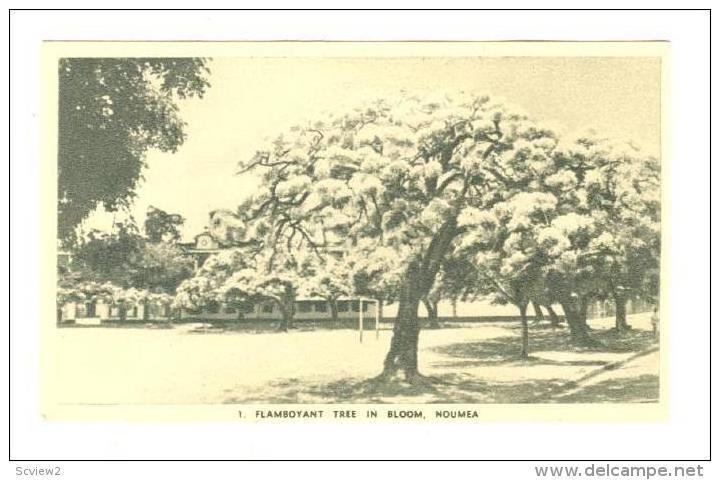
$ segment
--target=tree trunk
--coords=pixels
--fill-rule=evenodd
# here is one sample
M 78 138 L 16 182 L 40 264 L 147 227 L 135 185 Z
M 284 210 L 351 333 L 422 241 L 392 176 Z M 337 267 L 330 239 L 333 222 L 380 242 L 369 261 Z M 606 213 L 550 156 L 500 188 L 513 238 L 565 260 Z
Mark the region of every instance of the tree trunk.
M 412 382 L 418 380 L 421 376 L 418 370 L 418 344 L 420 327 L 418 317 L 419 301 L 429 293 L 442 262 L 450 248 L 453 240 L 458 233 L 457 228 L 456 217 L 453 216 L 445 222 L 433 238 L 424 256 L 413 260 L 409 263 L 403 283 L 400 289 L 398 311 L 393 330 L 390 349 L 385 359 L 383 371 L 380 377 L 385 378 L 392 376 L 401 368 L 404 372 L 406 380 Z
M 523 360 L 528 358 L 529 336 L 528 321 L 526 313 L 527 309 L 527 304 L 523 304 L 518 306 L 521 316 L 521 322 L 522 326 L 521 331 L 521 345 L 520 356 Z
M 439 328 L 438 317 L 438 305 L 437 307 L 438 302 L 431 301 L 427 299 L 423 299 L 423 303 L 427 311 L 428 319 L 428 324 L 429 328 L 435 329 Z
M 538 303 L 533 301 L 532 304 L 534 312 L 535 318 L 536 323 L 540 322 L 544 320 L 544 316 L 541 308 L 539 304 Z
M 378 314 L 379 322 L 383 322 L 384 316 L 384 301 L 381 299 L 377 299 Z
M 295 292 L 291 286 L 286 286 L 285 291 L 281 298 L 277 303 L 279 304 L 282 317 L 278 330 L 284 332 L 288 332 L 295 312 Z
M 574 344 L 580 346 L 591 346 L 597 343 L 589 336 L 589 328 L 586 323 L 587 307 L 587 302 L 576 302 L 571 300 L 561 302 L 565 315 L 566 321 L 570 330 L 571 339 Z
M 57 306 L 56 313 L 56 325 L 58 325 L 62 324 L 63 316 L 63 311 L 61 306 Z
M 407 276 L 400 290 L 398 310 L 394 325 L 390 348 L 384 362 L 384 368 L 381 377 L 391 377 L 401 368 L 404 372 L 406 379 L 410 380 L 418 376 L 418 342 L 420 328 L 418 314 L 420 299 L 425 292 L 419 292 L 418 288 L 422 283 L 422 279 L 415 261 L 408 269 Z
M 118 307 L 119 320 L 124 322 L 127 318 L 127 307 L 123 304 L 119 304 Z
M 453 298 L 451 302 L 452 302 L 452 314 L 453 318 L 457 318 L 457 299 L 455 298 Z
M 401 368 L 404 372 L 407 379 L 418 375 L 417 353 L 420 327 L 417 314 L 420 299 L 400 296 L 397 316 L 394 326 L 390 349 L 385 359 L 384 364 L 383 376 L 389 376 L 393 375 Z
M 281 319 L 278 328 L 279 332 L 288 332 L 292 318 L 292 313 L 288 310 L 286 306 L 281 304 L 280 309 L 281 315 Z
M 551 305 L 545 305 L 545 307 L 548 312 L 550 319 L 551 325 L 554 327 L 558 327 L 560 323 L 560 319 L 559 318 L 554 310 Z
M 149 303 L 147 299 L 143 300 L 143 319 L 144 321 L 148 321 L 149 319 Z
M 338 313 L 337 300 L 335 299 L 330 299 L 332 300 L 328 300 L 329 307 L 331 315 L 331 319 L 333 323 L 337 323 L 338 321 Z
M 627 299 L 624 294 L 618 293 L 613 293 L 615 304 L 615 327 L 618 332 L 623 331 L 631 329 L 627 322 L 626 315 L 626 311 Z

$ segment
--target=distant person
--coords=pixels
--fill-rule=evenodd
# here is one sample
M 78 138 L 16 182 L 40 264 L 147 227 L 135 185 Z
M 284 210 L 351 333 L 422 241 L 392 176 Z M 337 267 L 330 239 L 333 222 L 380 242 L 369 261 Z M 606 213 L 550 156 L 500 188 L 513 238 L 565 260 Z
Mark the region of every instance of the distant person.
M 653 309 L 653 312 L 651 316 L 651 323 L 653 332 L 653 336 L 658 339 L 658 331 L 659 319 L 658 308 L 656 305 Z

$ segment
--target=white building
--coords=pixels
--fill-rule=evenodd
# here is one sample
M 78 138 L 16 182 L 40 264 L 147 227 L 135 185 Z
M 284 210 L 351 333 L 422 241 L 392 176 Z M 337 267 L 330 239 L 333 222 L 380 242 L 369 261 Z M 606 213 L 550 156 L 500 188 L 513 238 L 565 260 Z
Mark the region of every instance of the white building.
M 195 312 L 184 310 L 182 314 L 182 319 L 215 320 L 220 321 L 243 320 L 282 320 L 282 315 L 277 305 L 272 300 L 253 304 L 248 304 L 240 310 L 230 305 L 222 304 Z M 296 300 L 293 320 L 331 320 L 332 316 L 329 303 L 325 299 L 305 298 Z M 377 306 L 375 300 L 341 299 L 336 302 L 338 311 L 337 316 L 338 320 L 357 320 L 360 314 L 361 304 L 363 316 L 369 320 L 374 320 Z
M 71 322 L 77 324 L 99 324 L 105 321 L 117 321 L 121 320 L 119 307 L 100 300 L 88 302 L 70 302 L 63 305 L 60 310 L 62 322 Z M 150 303 L 147 304 L 147 316 L 145 311 L 146 305 L 139 303 L 126 309 L 125 320 L 130 321 L 168 321 L 171 317 L 171 312 L 169 306 Z

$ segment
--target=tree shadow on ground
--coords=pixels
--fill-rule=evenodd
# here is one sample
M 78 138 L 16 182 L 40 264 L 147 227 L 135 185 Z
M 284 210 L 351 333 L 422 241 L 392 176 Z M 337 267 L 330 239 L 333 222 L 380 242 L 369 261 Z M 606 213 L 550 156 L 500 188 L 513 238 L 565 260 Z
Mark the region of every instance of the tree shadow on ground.
M 424 382 L 411 384 L 401 380 L 379 381 L 371 379 L 346 378 L 338 381 L 326 382 L 310 382 L 291 379 L 271 383 L 260 391 L 248 392 L 241 396 L 232 396 L 225 403 L 255 403 L 266 404 L 299 403 L 307 404 L 320 403 L 390 403 L 394 404 L 413 403 L 436 404 L 471 403 L 530 403 L 537 397 L 553 394 L 565 383 L 565 379 L 541 379 L 503 382 L 482 380 L 463 374 L 447 374 L 435 377 L 430 377 Z
M 518 333 L 516 335 L 492 338 L 476 342 L 461 342 L 435 347 L 431 351 L 459 360 L 453 360 L 434 362 L 433 366 L 449 368 L 500 365 L 510 365 L 528 363 L 537 365 L 578 366 L 601 366 L 608 362 L 596 360 L 571 359 L 560 361 L 535 356 L 531 353 L 552 352 L 586 352 L 629 353 L 642 351 L 656 344 L 651 332 L 632 330 L 624 332 L 618 332 L 613 329 L 593 331 L 591 336 L 600 343 L 591 347 L 579 347 L 572 343 L 568 332 L 564 329 L 549 330 L 545 328 L 532 328 L 529 336 L 530 358 L 523 360 L 519 356 L 520 334 L 519 327 L 512 327 L 509 329 Z
M 562 395 L 569 390 L 569 383 L 564 378 L 540 379 L 502 382 L 480 379 L 464 374 L 446 374 L 421 384 L 411 384 L 401 381 L 378 382 L 373 380 L 350 378 L 337 381 L 311 383 L 294 379 L 278 382 L 262 390 L 228 398 L 225 403 L 236 404 L 310 404 L 333 403 L 350 404 L 357 403 L 380 404 L 492 404 L 567 403 L 623 403 L 656 402 L 659 396 L 659 380 L 657 375 L 644 374 L 639 376 L 605 380 Z
M 234 391 L 226 403 L 255 403 L 264 404 L 301 403 L 306 404 L 329 403 L 419 403 L 424 404 L 451 403 L 545 403 L 573 387 L 562 368 L 551 377 L 535 378 L 522 378 L 523 368 L 533 366 L 603 367 L 611 362 L 606 360 L 571 357 L 564 361 L 532 356 L 523 360 L 519 356 L 519 328 L 509 327 L 518 334 L 474 342 L 460 342 L 436 347 L 430 350 L 447 358 L 433 361 L 428 365 L 432 368 L 446 370 L 451 367 L 457 371 L 439 373 L 421 382 L 409 383 L 398 378 L 389 381 L 352 377 L 336 380 L 290 378 L 269 383 L 252 391 Z M 578 348 L 571 343 L 567 331 L 560 329 L 532 328 L 530 348 L 535 352 L 595 352 L 628 353 L 645 350 L 655 344 L 651 333 L 640 331 L 616 332 L 612 330 L 594 331 L 593 336 L 602 343 L 594 348 Z M 499 366 L 518 368 L 518 375 L 500 379 L 479 377 L 473 373 L 462 372 L 463 367 Z M 597 395 L 600 401 L 626 401 L 622 395 L 613 400 L 613 392 L 604 392 L 604 382 L 584 396 L 588 402 L 595 402 L 593 395 Z M 640 387 L 628 390 L 630 398 L 653 398 L 651 380 L 642 377 Z M 615 387 L 608 383 L 608 388 L 614 391 Z M 568 402 L 582 401 L 569 398 Z
M 612 329 L 598 330 L 592 334 L 595 339 L 600 341 L 605 347 L 601 351 L 615 352 L 620 353 L 638 352 L 649 348 L 656 344 L 657 342 L 652 332 L 648 331 L 632 329 L 633 330 L 619 331 Z
M 532 356 L 522 360 L 517 353 L 506 357 L 497 356 L 486 359 L 476 360 L 436 361 L 430 363 L 431 367 L 444 369 L 457 368 L 469 368 L 487 366 L 515 366 L 519 367 L 526 366 L 548 366 L 571 367 L 599 367 L 607 365 L 610 362 L 602 360 L 556 360 Z
M 638 403 L 657 402 L 659 398 L 659 379 L 657 375 L 644 374 L 639 376 L 610 379 L 587 386 L 575 392 L 562 396 L 550 401 L 560 403 Z
M 230 398 L 227 403 L 382 403 L 393 402 L 392 398 L 399 397 L 416 397 L 436 394 L 436 389 L 429 385 L 414 385 L 400 381 L 378 382 L 373 379 L 362 379 L 350 377 L 330 382 L 301 380 L 294 378 L 269 383 L 259 391 L 249 392 L 241 397 Z

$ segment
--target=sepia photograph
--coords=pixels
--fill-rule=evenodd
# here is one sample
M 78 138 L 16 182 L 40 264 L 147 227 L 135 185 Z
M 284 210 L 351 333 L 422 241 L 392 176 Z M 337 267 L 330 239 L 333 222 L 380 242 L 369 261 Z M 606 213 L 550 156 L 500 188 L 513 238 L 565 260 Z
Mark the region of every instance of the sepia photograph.
M 199 9 L 181 2 L 176 9 L 9 9 L 7 340 L 9 473 L 17 478 L 299 478 L 361 480 L 379 476 L 395 478 L 711 478 L 712 388 L 711 185 L 711 11 L 700 9 L 522 9 Z
M 662 229 L 663 167 L 662 110 L 666 45 L 661 42 L 607 43 L 315 43 L 291 42 L 204 44 L 158 56 L 156 46 L 133 45 L 132 54 L 107 54 L 105 44 L 48 43 L 45 57 L 54 151 L 51 183 L 57 194 L 46 213 L 56 225 L 56 237 L 48 239 L 56 260 L 47 304 L 54 301 L 54 318 L 44 319 L 49 349 L 46 416 L 57 407 L 187 405 L 254 407 L 238 414 L 250 420 L 294 418 L 375 418 L 378 405 L 385 420 L 415 418 L 438 421 L 481 417 L 477 405 L 587 404 L 615 411 L 625 404 L 657 414 L 663 391 Z

